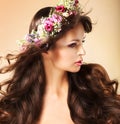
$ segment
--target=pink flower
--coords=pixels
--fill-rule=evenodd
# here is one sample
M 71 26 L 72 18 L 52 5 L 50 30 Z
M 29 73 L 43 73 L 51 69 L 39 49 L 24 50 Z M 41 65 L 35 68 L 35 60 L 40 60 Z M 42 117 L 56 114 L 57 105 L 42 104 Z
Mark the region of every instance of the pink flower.
M 40 46 L 42 41 L 42 39 L 40 39 L 36 42 L 35 43 L 36 46 Z
M 76 11 L 71 11 L 69 14 L 74 16 L 75 15 L 77 14 Z
M 75 0 L 75 5 L 74 3 L 75 7 L 79 2 L 78 0 Z
M 24 45 L 23 44 L 20 48 L 20 50 L 24 52 L 27 48 L 27 44 L 26 46 Z
M 46 23 L 53 23 L 54 22 L 53 18 L 50 17 L 46 19 L 45 22 Z
M 47 20 L 46 20 L 44 24 L 45 30 L 49 32 L 51 32 L 53 29 L 53 23 L 51 21 Z
M 35 37 L 34 42 L 39 42 L 40 41 L 37 37 L 36 39 Z
M 62 5 L 60 6 L 58 6 L 55 8 L 57 12 L 64 12 L 65 11 L 65 7 Z
M 80 2 L 77 0 L 75 0 L 75 3 L 78 4 Z
M 58 15 L 54 14 L 53 16 L 52 14 L 52 18 L 54 22 L 61 22 L 62 21 L 62 17 Z

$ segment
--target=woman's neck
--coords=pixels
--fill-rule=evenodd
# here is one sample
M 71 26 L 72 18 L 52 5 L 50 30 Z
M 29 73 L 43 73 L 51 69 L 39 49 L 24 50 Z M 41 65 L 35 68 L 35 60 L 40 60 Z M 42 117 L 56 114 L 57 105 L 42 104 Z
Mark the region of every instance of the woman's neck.
M 68 84 L 67 73 L 65 72 L 60 72 L 56 70 L 49 70 L 51 71 L 47 71 L 46 76 L 46 91 L 50 93 L 58 95 L 58 96 L 63 94 L 67 92 L 68 90 Z
M 46 81 L 46 94 L 57 94 L 55 95 L 60 96 L 64 94 L 64 95 L 66 94 L 67 96 L 68 88 L 68 81 L 67 72 L 60 70 L 51 66 L 49 65 L 51 64 L 46 64 L 45 67 Z

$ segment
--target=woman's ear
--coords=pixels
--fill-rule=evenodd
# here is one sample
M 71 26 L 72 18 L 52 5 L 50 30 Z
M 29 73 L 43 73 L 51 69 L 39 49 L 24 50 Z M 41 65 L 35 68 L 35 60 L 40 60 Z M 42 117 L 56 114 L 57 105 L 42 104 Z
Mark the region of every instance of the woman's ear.
M 43 51 L 42 54 L 43 58 L 47 59 L 50 58 L 51 54 L 51 51 L 49 50 L 45 51 Z
M 47 43 L 45 43 L 41 45 L 40 48 L 43 52 L 47 52 L 49 50 L 49 46 L 51 46 Z
M 42 51 L 42 56 L 45 57 L 49 56 L 48 55 L 48 51 L 44 51 L 43 53 Z

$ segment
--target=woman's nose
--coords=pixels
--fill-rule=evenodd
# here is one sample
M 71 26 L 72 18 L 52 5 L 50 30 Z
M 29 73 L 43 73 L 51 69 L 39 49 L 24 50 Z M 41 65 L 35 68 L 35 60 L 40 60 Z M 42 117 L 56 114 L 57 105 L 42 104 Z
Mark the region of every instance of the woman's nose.
M 83 46 L 84 45 L 81 45 L 78 50 L 78 55 L 86 55 L 86 52 Z

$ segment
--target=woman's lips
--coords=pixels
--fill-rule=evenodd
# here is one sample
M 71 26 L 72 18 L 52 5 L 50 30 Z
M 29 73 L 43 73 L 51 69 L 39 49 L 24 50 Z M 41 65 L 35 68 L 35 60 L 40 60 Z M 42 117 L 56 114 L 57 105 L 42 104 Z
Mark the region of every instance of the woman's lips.
M 78 66 L 81 66 L 82 64 L 82 60 L 80 60 L 74 63 Z

